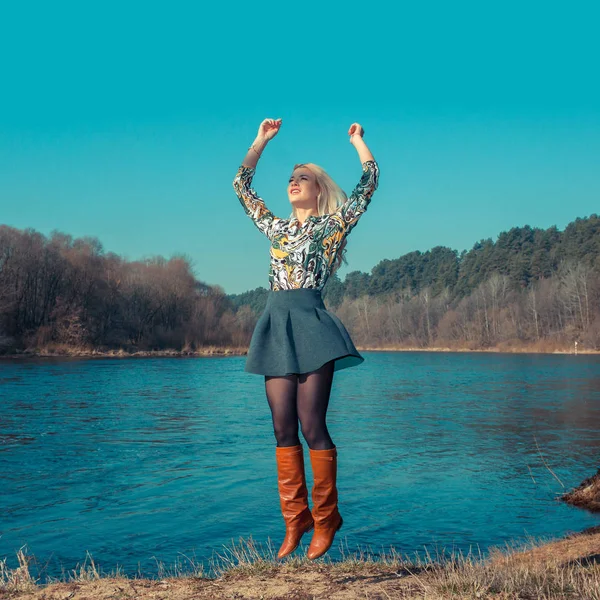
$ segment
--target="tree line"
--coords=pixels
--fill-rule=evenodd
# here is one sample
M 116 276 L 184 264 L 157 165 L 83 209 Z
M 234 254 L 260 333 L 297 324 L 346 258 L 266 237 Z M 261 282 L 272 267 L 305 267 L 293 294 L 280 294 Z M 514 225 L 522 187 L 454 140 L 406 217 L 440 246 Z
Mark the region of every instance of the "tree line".
M 5 353 L 30 348 L 55 348 L 63 346 L 82 348 L 141 350 L 172 349 L 190 351 L 209 345 L 241 346 L 245 345 L 254 317 L 249 307 L 234 310 L 224 291 L 217 286 L 209 286 L 195 278 L 190 259 L 177 255 L 169 259 L 154 257 L 139 261 L 128 261 L 113 253 L 104 251 L 101 243 L 95 237 L 76 238 L 56 231 L 47 237 L 31 229 L 22 230 L 0 225 L 0 351 Z
M 368 273 L 353 270 L 342 280 L 334 274 L 323 289 L 325 305 L 342 319 L 359 347 L 395 347 L 508 348 L 518 346 L 546 349 L 571 346 L 576 340 L 585 348 L 600 350 L 600 217 L 593 215 L 572 221 L 564 230 L 517 227 L 492 239 L 478 241 L 470 251 L 460 252 L 440 245 L 426 252 L 412 252 L 392 260 L 382 260 Z M 55 231 L 47 237 L 32 229 L 21 230 L 4 225 L 0 227 L 0 354 L 33 349 L 166 350 L 193 352 L 209 346 L 246 348 L 260 312 L 264 309 L 267 291 L 264 287 L 228 296 L 221 287 L 208 285 L 196 277 L 191 259 L 182 255 L 130 261 L 104 250 L 98 238 L 77 238 Z
M 324 299 L 328 307 L 336 312 L 350 331 L 356 343 L 363 347 L 442 347 L 476 349 L 492 348 L 503 349 L 526 347 L 542 350 L 571 348 L 576 341 L 581 348 L 600 350 L 600 218 L 595 213 L 589 217 L 576 219 L 561 231 L 554 226 L 546 229 L 523 226 L 500 233 L 496 241 L 491 238 L 480 240 L 469 250 L 460 252 L 440 245 L 426 252 L 414 251 L 392 260 L 381 260 L 370 272 L 352 271 L 342 281 L 335 275 L 328 280 L 324 290 Z M 249 306 L 260 311 L 263 295 L 260 289 L 231 298 L 237 306 Z

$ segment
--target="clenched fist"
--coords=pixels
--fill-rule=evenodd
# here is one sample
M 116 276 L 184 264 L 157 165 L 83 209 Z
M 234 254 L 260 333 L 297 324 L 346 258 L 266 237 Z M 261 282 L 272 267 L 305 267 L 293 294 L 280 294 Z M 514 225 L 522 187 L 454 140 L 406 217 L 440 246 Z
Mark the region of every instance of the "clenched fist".
M 355 134 L 362 138 L 364 134 L 364 131 L 361 125 L 357 123 L 353 123 L 350 127 L 348 131 L 348 135 L 350 136 L 350 141 L 352 144 L 352 138 Z
M 282 120 L 281 118 L 277 119 L 266 119 L 261 122 L 258 132 L 258 136 L 267 140 L 267 141 L 273 139 L 278 132 L 281 126 Z

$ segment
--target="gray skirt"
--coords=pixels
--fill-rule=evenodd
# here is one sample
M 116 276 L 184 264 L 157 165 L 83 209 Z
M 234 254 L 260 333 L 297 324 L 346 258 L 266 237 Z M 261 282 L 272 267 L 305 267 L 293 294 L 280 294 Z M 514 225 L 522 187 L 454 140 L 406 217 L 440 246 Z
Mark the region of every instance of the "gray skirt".
M 324 304 L 320 290 L 308 288 L 275 291 L 269 290 L 265 309 L 259 318 L 254 329 L 247 356 L 245 367 L 246 372 L 270 376 L 279 376 L 306 373 L 316 370 L 331 360 L 335 360 L 334 371 L 357 365 L 365 361 L 355 347 L 347 330 L 337 316 L 327 310 Z

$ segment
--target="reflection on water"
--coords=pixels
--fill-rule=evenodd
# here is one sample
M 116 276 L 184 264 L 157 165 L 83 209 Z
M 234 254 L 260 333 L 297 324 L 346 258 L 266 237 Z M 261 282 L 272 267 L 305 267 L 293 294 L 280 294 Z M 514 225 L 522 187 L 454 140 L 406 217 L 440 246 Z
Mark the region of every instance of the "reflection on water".
M 213 553 L 240 536 L 279 543 L 283 534 L 277 491 L 273 437 L 263 378 L 243 372 L 244 357 L 190 359 L 0 361 L 0 471 L 3 489 L 0 498 L 0 557 L 16 568 L 16 551 L 25 544 L 45 568 L 45 574 L 55 576 L 82 563 L 88 550 L 103 569 L 121 566 L 128 573 L 156 574 L 157 560 L 172 566 L 183 553 L 207 564 Z M 352 550 L 369 546 L 373 552 L 391 547 L 409 555 L 428 546 L 482 549 L 531 536 L 552 536 L 598 524 L 600 518 L 555 501 L 565 488 L 571 488 L 596 471 L 600 445 L 600 358 L 589 356 L 405 353 L 366 353 L 363 365 L 336 373 L 328 417 L 330 431 L 339 450 L 339 504 L 346 523 L 329 555 L 339 559 L 339 541 Z

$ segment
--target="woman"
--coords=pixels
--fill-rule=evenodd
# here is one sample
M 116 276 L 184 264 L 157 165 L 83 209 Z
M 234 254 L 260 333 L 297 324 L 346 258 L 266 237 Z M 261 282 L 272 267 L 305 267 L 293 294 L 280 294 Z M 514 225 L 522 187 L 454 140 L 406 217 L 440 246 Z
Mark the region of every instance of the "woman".
M 276 217 L 251 187 L 256 165 L 266 146 L 279 132 L 282 119 L 266 119 L 260 125 L 258 133 L 235 177 L 233 186 L 242 205 L 257 227 L 271 242 L 269 280 L 270 288 L 265 309 L 257 322 L 250 343 L 245 370 L 265 376 L 266 395 L 271 410 L 276 442 L 276 456 L 280 502 L 287 532 L 277 556 L 281 558 L 295 551 L 303 534 L 314 527 L 314 534 L 307 552 L 308 559 L 314 559 L 326 553 L 343 522 L 337 506 L 337 449 L 329 434 L 326 423 L 326 415 L 334 372 L 363 362 L 342 322 L 324 306 L 321 292 L 328 278 L 340 265 L 347 236 L 365 211 L 378 184 L 378 166 L 363 139 L 363 128 L 357 123 L 352 124 L 348 133 L 362 164 L 364 174 L 349 198 L 319 166 L 309 163 L 296 165 L 289 180 L 287 190 L 293 213 L 286 219 Z M 308 446 L 314 478 L 312 513 L 309 508 L 302 447 L 298 433 L 298 419 Z

